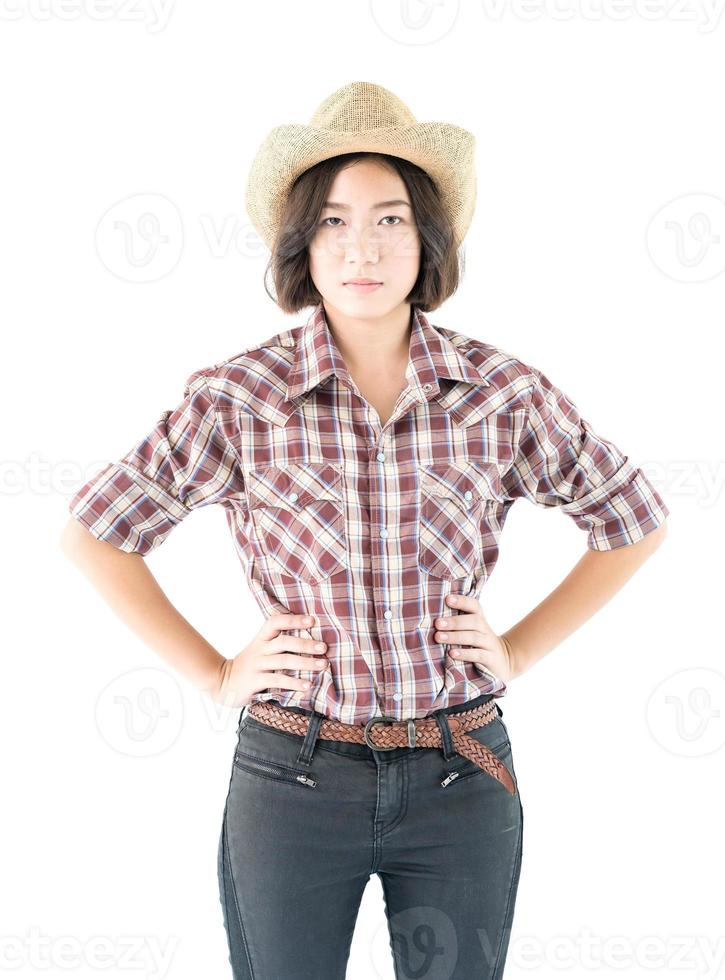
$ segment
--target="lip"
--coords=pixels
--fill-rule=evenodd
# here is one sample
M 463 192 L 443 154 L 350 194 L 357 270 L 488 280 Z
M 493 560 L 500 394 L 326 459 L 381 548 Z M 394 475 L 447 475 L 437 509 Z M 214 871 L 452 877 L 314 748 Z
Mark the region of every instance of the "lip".
M 373 291 L 381 286 L 382 282 L 370 282 L 360 283 L 352 281 L 344 283 L 345 287 L 355 292 L 362 293 L 368 293 Z

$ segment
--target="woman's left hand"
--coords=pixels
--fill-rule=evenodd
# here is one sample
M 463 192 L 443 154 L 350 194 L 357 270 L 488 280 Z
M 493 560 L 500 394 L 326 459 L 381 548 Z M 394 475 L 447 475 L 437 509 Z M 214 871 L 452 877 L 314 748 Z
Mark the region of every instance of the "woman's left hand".
M 457 594 L 446 595 L 446 602 L 457 614 L 435 619 L 435 641 L 450 645 L 449 654 L 456 660 L 477 662 L 506 683 L 515 676 L 515 668 L 510 647 L 501 637 L 494 633 L 485 618 L 478 600 L 474 597 Z

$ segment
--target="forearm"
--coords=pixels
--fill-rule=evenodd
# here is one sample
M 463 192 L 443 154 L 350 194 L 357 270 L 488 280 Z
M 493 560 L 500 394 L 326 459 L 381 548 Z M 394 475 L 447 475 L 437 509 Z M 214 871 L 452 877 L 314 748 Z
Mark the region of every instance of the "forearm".
M 166 596 L 141 555 L 123 552 L 109 543 L 97 539 L 73 517 L 64 531 L 60 544 L 64 553 L 89 580 L 123 622 L 167 663 L 199 689 L 212 691 L 217 688 L 226 660 L 183 616 Z
M 666 522 L 633 545 L 627 545 L 607 551 L 587 550 L 564 580 L 537 606 L 521 620 L 503 634 L 503 638 L 508 644 L 513 662 L 513 677 L 524 673 L 588 620 L 614 596 L 662 542 L 665 532 Z

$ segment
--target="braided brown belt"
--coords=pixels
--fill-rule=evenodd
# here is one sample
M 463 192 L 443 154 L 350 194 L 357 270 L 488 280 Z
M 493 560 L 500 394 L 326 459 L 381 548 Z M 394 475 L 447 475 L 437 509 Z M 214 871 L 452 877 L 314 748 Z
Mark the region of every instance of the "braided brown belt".
M 317 736 L 326 739 L 366 744 L 379 752 L 401 747 L 441 748 L 443 743 L 440 729 L 434 717 L 398 721 L 382 715 L 369 720 L 365 726 L 344 723 L 333 719 L 323 719 Z M 446 716 L 455 750 L 462 756 L 472 761 L 503 785 L 510 794 L 516 794 L 516 784 L 512 773 L 490 749 L 465 733 L 490 723 L 497 718 L 496 703 L 492 700 L 474 708 Z M 310 716 L 289 710 L 285 706 L 258 701 L 250 704 L 248 714 L 263 723 L 289 733 L 304 736 L 307 732 Z M 371 741 L 371 730 L 378 725 L 383 726 L 376 730 L 376 741 Z

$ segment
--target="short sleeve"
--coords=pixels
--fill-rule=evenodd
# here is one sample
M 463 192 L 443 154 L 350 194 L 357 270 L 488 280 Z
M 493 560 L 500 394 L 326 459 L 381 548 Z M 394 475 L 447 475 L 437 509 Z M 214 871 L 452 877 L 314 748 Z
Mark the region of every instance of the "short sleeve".
M 530 368 L 533 380 L 527 404 L 526 420 L 514 462 L 503 478 L 504 492 L 508 498 L 524 497 L 542 507 L 557 507 L 570 516 L 579 527 L 587 531 L 587 547 L 592 550 L 609 550 L 638 541 L 665 521 L 670 509 L 639 467 L 635 467 L 615 444 L 599 436 L 581 415 L 576 405 L 540 371 Z
M 96 538 L 107 541 L 123 551 L 144 555 L 157 547 L 193 509 L 244 494 L 243 479 L 235 454 L 219 428 L 213 401 L 205 378 L 196 371 L 185 383 L 183 399 L 175 408 L 163 411 L 150 432 L 120 460 L 109 463 L 74 493 L 67 508 Z

